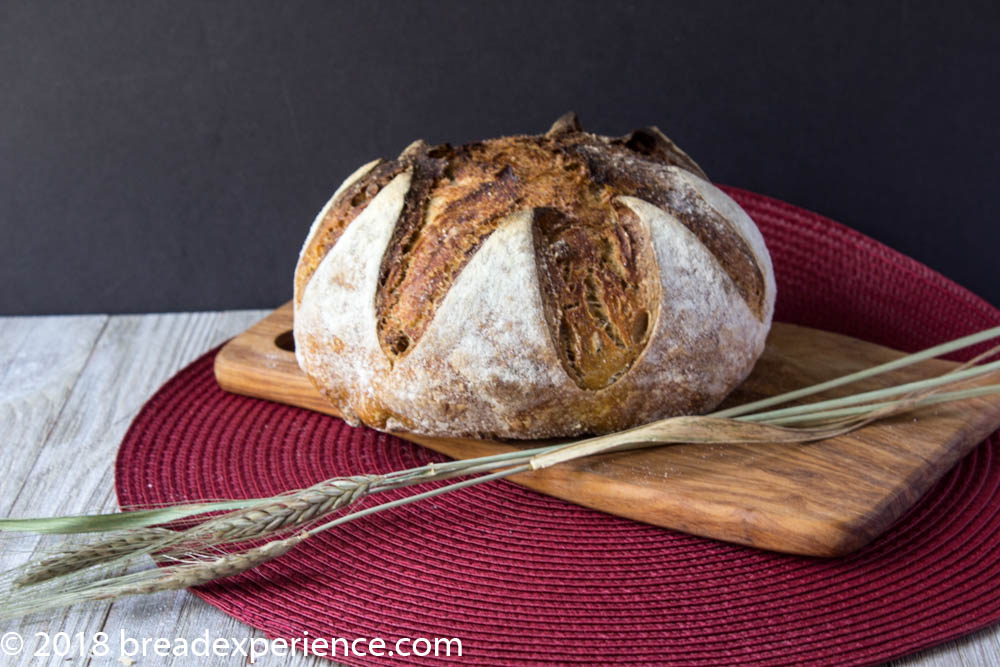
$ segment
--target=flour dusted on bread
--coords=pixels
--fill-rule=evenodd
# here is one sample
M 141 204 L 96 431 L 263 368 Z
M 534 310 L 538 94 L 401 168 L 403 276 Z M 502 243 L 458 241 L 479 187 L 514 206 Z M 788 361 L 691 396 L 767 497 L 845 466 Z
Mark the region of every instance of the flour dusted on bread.
M 414 142 L 395 160 L 370 162 L 349 177 L 317 217 L 302 248 L 295 276 L 295 334 L 298 363 L 317 387 L 352 423 L 438 436 L 538 438 L 616 431 L 670 415 L 698 413 L 711 409 L 749 373 L 762 350 L 773 314 L 775 286 L 769 255 L 754 222 L 728 197 L 712 185 L 697 164 L 656 128 L 646 128 L 617 139 L 584 133 L 573 114 L 566 114 L 544 135 L 504 137 L 455 147 Z

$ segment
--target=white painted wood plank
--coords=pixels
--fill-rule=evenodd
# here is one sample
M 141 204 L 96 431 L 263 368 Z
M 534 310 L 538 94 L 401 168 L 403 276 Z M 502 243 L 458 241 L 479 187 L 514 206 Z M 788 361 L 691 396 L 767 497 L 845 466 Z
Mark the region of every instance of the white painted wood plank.
M 0 496 L 6 509 L 11 506 L 43 444 L 44 435 L 52 429 L 108 318 L 102 315 L 79 317 L 16 317 L 0 318 L 0 442 L 5 455 L 0 458 Z
M 1000 665 L 1000 624 L 940 645 L 890 663 L 892 667 L 983 667 Z
M 147 638 L 182 638 L 191 641 L 203 635 L 207 629 L 210 637 L 243 638 L 263 637 L 261 633 L 233 619 L 188 592 L 180 592 L 119 600 L 110 605 L 101 629 L 113 638 L 112 645 L 117 647 L 123 635 L 140 640 Z M 244 330 L 264 317 L 268 311 L 239 311 L 215 314 L 206 333 L 208 342 L 200 345 L 196 352 L 165 374 L 167 378 L 203 351 Z M 134 658 L 143 666 L 176 664 L 171 658 L 151 656 Z M 245 665 L 243 658 L 235 656 L 227 660 L 212 660 L 212 664 Z
M 186 593 L 167 594 L 121 600 L 112 604 L 103 627 L 104 631 L 120 640 L 121 632 L 125 631 L 127 636 L 140 639 L 148 637 L 180 637 L 191 640 L 203 635 L 207 629 L 211 638 L 219 637 L 240 639 L 264 637 L 262 633 L 231 618 L 193 595 Z M 266 315 L 268 311 L 250 311 L 252 312 L 227 313 L 215 323 L 220 340 L 239 333 Z M 292 656 L 280 661 L 282 665 L 330 665 L 328 661 L 301 656 Z M 169 658 L 150 657 L 142 659 L 141 665 L 166 665 L 173 664 Z M 213 664 L 243 665 L 245 661 L 237 655 L 228 660 L 213 661 Z M 267 663 L 274 664 L 273 658 Z
M 109 320 L 83 369 L 75 379 L 67 400 L 54 424 L 25 435 L 42 445 L 36 456 L 26 458 L 28 480 L 14 496 L 6 495 L 8 516 L 31 516 L 114 510 L 112 474 L 116 448 L 131 420 L 146 399 L 176 371 L 209 348 L 261 318 L 262 311 L 219 314 L 212 313 L 114 317 Z M 88 637 L 103 629 L 109 632 L 120 630 L 105 624 L 112 605 L 107 603 L 25 618 L 8 627 L 30 639 L 36 631 L 82 633 Z M 158 636 L 175 624 L 176 618 L 156 614 L 130 615 L 126 607 L 120 616 L 140 635 Z M 5 568 L 27 559 L 25 550 L 39 544 L 36 538 L 23 538 L 18 548 L 4 550 L 0 563 Z M 246 633 L 248 629 L 205 604 L 200 605 L 215 616 L 208 626 L 224 632 L 234 625 L 235 637 Z M 26 340 L 26 348 L 38 355 L 53 342 Z M 166 596 L 178 600 L 168 605 L 179 609 L 194 596 L 180 592 Z M 75 319 L 60 323 L 67 339 L 78 336 Z M 47 664 L 22 653 L 19 664 Z M 142 603 L 164 604 L 163 598 Z M 5 391 L 14 392 L 10 383 L 4 383 Z M 49 664 L 66 664 L 53 658 Z M 17 366 L 6 375 L 20 372 Z M 57 538 L 45 541 L 50 546 Z
M 103 626 L 104 631 L 120 640 L 121 632 L 125 631 L 127 636 L 136 638 L 157 637 L 180 637 L 190 640 L 202 636 L 207 629 L 211 638 L 219 637 L 240 639 L 264 637 L 262 633 L 233 619 L 188 592 L 173 594 L 169 593 L 153 596 L 120 600 L 112 604 Z M 215 325 L 220 340 L 239 333 L 264 317 L 270 311 L 242 311 L 220 315 Z M 279 660 L 282 666 L 327 665 L 332 663 L 321 659 L 297 655 Z M 141 659 L 142 667 L 174 664 L 169 658 L 150 657 Z M 213 664 L 226 665 L 241 665 L 246 663 L 238 655 L 226 660 L 213 660 Z M 276 660 L 272 657 L 265 664 L 275 664 Z
M 97 341 L 108 321 L 108 317 L 101 316 L 0 318 L 0 413 L 0 438 L 5 443 L 0 488 L 4 514 L 8 515 L 22 489 L 34 482 L 28 478 L 35 462 L 44 449 L 47 438 L 57 425 L 77 380 L 87 364 Z M 0 569 L 6 569 L 29 557 L 38 539 L 28 537 L 4 536 L 0 553 Z M 44 506 L 36 510 L 41 514 L 47 511 Z

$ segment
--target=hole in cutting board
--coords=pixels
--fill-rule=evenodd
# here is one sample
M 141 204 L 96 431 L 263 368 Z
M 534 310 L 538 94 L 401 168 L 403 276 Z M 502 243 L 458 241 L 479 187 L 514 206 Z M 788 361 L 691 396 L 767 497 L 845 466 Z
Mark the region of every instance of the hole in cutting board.
M 295 351 L 295 344 L 293 330 L 288 330 L 276 336 L 273 343 L 279 348 L 286 351 L 293 352 Z

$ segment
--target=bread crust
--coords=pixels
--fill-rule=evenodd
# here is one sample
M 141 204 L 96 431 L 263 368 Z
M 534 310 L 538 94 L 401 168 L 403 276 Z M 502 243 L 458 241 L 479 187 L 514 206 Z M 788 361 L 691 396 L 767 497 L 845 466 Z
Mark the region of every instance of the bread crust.
M 544 136 L 507 138 L 455 148 L 414 144 L 394 162 L 366 165 L 321 212 L 305 245 L 296 272 L 295 325 L 296 353 L 301 368 L 351 422 L 438 436 L 541 438 L 616 431 L 669 415 L 699 413 L 711 409 L 749 373 L 762 350 L 773 313 L 775 289 L 770 259 L 757 227 L 734 202 L 700 176 L 700 168 L 654 127 L 615 140 L 583 133 L 576 120 L 563 118 Z M 371 194 L 361 207 L 344 200 L 360 191 Z

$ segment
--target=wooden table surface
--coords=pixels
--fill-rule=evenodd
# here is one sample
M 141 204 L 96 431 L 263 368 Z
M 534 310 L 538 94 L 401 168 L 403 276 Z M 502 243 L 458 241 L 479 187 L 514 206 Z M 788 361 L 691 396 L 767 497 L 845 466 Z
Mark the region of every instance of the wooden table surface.
M 208 349 L 243 330 L 270 311 L 253 311 L 107 316 L 0 317 L 0 442 L 4 443 L 0 463 L 0 497 L 3 515 L 13 518 L 116 510 L 112 470 L 117 447 L 134 416 L 148 397 L 178 370 Z M 116 638 L 123 632 L 132 638 L 181 637 L 192 640 L 208 631 L 212 637 L 263 637 L 260 633 L 229 617 L 184 591 L 63 610 L 0 624 L 0 634 L 17 631 L 30 643 L 36 632 L 94 635 L 101 630 Z M 908 666 L 984 666 L 1000 664 L 1000 625 L 893 663 Z M 0 570 L 28 561 L 39 548 L 51 548 L 57 539 L 4 535 L 0 548 Z M 110 656 L 88 661 L 30 657 L 26 651 L 19 659 L 0 657 L 3 665 L 80 664 L 118 664 L 117 639 L 112 639 Z M 282 659 L 271 656 L 260 659 L 257 664 L 330 665 L 326 660 L 298 655 Z M 209 664 L 148 657 L 137 659 L 137 667 L 173 664 Z M 234 657 L 227 660 L 211 660 L 211 664 L 246 665 L 246 658 Z

